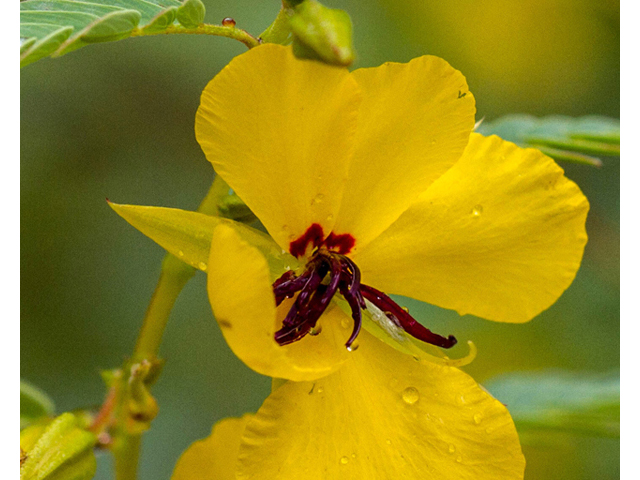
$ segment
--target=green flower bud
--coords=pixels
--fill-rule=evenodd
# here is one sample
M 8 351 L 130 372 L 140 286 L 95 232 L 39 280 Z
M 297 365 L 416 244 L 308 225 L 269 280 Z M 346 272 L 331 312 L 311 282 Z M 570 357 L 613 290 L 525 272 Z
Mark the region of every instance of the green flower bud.
M 355 55 L 352 40 L 352 25 L 349 15 L 341 10 L 327 8 L 315 0 L 305 0 L 294 7 L 289 23 L 294 36 L 293 47 L 294 52 L 298 57 L 319 59 L 327 63 L 336 65 L 347 66 L 353 62 Z
M 94 476 L 96 469 L 96 462 L 92 447 L 96 444 L 96 438 L 93 434 L 78 428 L 76 418 L 71 413 L 64 413 L 47 425 L 35 425 L 26 429 L 21 432 L 21 457 L 20 480 L 89 480 Z

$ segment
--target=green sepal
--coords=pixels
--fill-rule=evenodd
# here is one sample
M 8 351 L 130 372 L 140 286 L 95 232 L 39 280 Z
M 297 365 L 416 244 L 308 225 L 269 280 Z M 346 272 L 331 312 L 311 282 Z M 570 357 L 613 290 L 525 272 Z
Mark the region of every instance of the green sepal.
M 297 260 L 279 247 L 272 238 L 265 234 L 243 224 L 223 218 L 211 216 L 200 213 L 171 208 L 110 204 L 111 208 L 132 225 L 182 261 L 202 271 L 206 271 L 210 250 L 213 230 L 220 224 L 225 224 L 235 229 L 242 239 L 260 251 L 265 257 L 272 273 L 279 276 L 287 269 L 295 269 L 298 265 Z
M 547 436 L 551 433 L 567 433 L 576 435 L 620 438 L 620 384 L 619 373 L 606 375 L 588 375 L 562 371 L 550 371 L 548 372 L 523 372 L 504 375 L 485 384 L 486 388 L 500 401 L 507 404 L 511 415 L 520 433 L 527 433 L 527 441 L 534 442 L 537 437 Z
M 153 362 L 144 360 L 131 366 L 130 374 L 127 385 L 128 413 L 129 413 L 126 427 L 127 433 L 135 435 L 140 434 L 149 429 L 151 421 L 157 416 L 159 409 L 157 402 L 154 397 L 150 394 L 149 387 L 154 383 L 158 376 L 163 364 L 161 360 Z
M 309 58 L 321 60 L 326 63 L 343 66 L 351 65 L 355 57 L 352 38 L 352 25 L 350 17 L 345 11 L 327 8 L 315 0 L 305 0 L 293 8 L 293 13 L 289 19 L 289 24 L 293 33 L 293 50 L 295 55 L 301 58 Z
M 178 9 L 176 18 L 180 24 L 187 28 L 194 28 L 203 23 L 205 15 L 205 7 L 201 0 L 185 0 L 182 5 Z
M 96 437 L 91 433 L 78 428 L 76 418 L 70 413 L 63 413 L 43 429 L 36 442 L 33 427 L 28 428 L 24 435 L 30 435 L 29 441 L 21 439 L 21 457 L 20 480 L 89 480 L 94 476 L 96 469 L 96 462 L 92 447 L 96 444 Z M 26 451 L 23 446 L 27 446 Z
M 54 412 L 54 406 L 53 402 L 44 392 L 25 381 L 21 380 L 20 383 L 20 428 L 22 429 L 31 424 L 52 416 Z

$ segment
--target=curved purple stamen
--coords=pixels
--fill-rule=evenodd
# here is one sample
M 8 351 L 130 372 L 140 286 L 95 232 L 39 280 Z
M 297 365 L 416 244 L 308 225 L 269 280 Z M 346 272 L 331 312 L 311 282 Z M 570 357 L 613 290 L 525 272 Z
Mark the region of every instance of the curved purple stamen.
M 362 328 L 362 309 L 366 309 L 366 299 L 382 311 L 399 327 L 417 339 L 444 348 L 452 348 L 458 341 L 451 334 L 447 339 L 432 332 L 419 323 L 406 311 L 385 294 L 374 288 L 361 283 L 361 274 L 355 263 L 349 258 L 339 253 L 327 251 L 323 248 L 317 250 L 307 265 L 307 269 L 298 278 L 292 271 L 288 271 L 274 282 L 273 289 L 277 306 L 285 299 L 298 295 L 282 323 L 282 328 L 275 333 L 275 339 L 279 345 L 285 345 L 301 339 L 314 327 L 334 296 L 339 291 L 351 308 L 354 324 L 352 332 L 345 345 L 349 350 Z M 329 283 L 323 283 L 326 275 L 330 275 Z

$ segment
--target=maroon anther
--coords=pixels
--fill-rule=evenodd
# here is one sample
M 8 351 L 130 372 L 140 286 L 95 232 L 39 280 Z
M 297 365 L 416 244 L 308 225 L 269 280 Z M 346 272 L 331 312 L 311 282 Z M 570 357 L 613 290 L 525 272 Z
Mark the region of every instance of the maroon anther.
M 398 326 L 417 339 L 444 348 L 451 348 L 458 342 L 452 334 L 447 338 L 435 334 L 412 318 L 407 311 L 394 302 L 390 297 L 374 288 L 360 283 L 360 270 L 351 259 L 342 254 L 343 248 L 338 251 L 330 251 L 322 245 L 311 257 L 304 272 L 298 277 L 293 271 L 287 271 L 273 283 L 273 291 L 278 306 L 287 298 L 297 297 L 282 323 L 282 328 L 275 333 L 275 339 L 279 345 L 285 345 L 301 339 L 315 327 L 319 318 L 326 309 L 334 295 L 339 292 L 350 306 L 354 323 L 353 330 L 345 345 L 349 349 L 362 329 L 362 309 L 366 309 L 365 299 L 382 311 Z M 293 241 L 292 253 L 304 252 L 308 244 L 322 244 L 322 231 L 311 226 L 297 244 Z M 324 281 L 328 274 L 329 280 Z

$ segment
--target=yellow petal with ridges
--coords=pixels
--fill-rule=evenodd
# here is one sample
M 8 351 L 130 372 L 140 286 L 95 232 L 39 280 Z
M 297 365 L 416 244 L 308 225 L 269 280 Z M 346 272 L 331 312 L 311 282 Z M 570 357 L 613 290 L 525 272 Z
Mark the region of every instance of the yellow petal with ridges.
M 226 418 L 215 424 L 209 437 L 195 442 L 182 454 L 175 467 L 171 480 L 235 480 L 235 469 L 241 438 L 246 424 L 253 415 L 247 414 L 240 418 Z
M 406 64 L 387 63 L 379 67 L 356 70 L 352 74 L 363 93 L 356 139 L 356 148 L 349 172 L 349 177 L 335 229 L 336 233 L 351 233 L 356 239 L 356 249 L 376 237 L 405 211 L 414 200 L 461 157 L 474 126 L 475 102 L 463 75 L 442 59 L 431 56 L 422 56 Z
M 458 163 L 428 189 L 394 224 L 356 256 L 355 260 L 362 271 L 363 281 L 389 293 L 400 294 L 468 314 L 503 322 L 526 322 L 550 306 L 572 282 L 579 267 L 587 239 L 585 228 L 588 203 L 578 186 L 564 176 L 563 171 L 553 160 L 534 149 L 523 149 L 501 139 L 473 134 L 464 155 Z
M 242 239 L 234 229 L 226 225 L 219 225 L 213 232 L 208 270 L 208 287 L 209 299 L 215 316 L 226 340 L 232 350 L 244 363 L 257 372 L 268 376 L 299 381 L 316 379 L 331 373 L 341 366 L 347 355 L 344 343 L 348 337 L 341 326 L 341 321 L 347 316 L 337 307 L 330 307 L 319 320 L 323 332 L 315 336 L 307 335 L 301 340 L 285 346 L 277 345 L 273 334 L 280 328 L 291 301 L 285 301 L 276 309 L 267 262 L 260 252 Z
M 455 368 L 419 363 L 363 332 L 359 339 L 360 347 L 337 373 L 313 382 L 289 382 L 273 392 L 246 426 L 238 459 L 237 479 L 242 480 L 257 479 L 304 480 L 325 479 L 357 480 L 418 479 L 457 480 L 522 480 L 525 464 L 514 425 L 505 407 L 482 389 L 470 376 Z
M 196 118 L 196 136 L 206 156 L 215 169 L 259 218 L 279 245 L 288 250 L 290 242 L 299 237 L 314 223 L 321 225 L 326 235 L 331 231 L 337 214 L 352 153 L 360 98 L 358 86 L 345 68 L 334 67 L 315 61 L 295 59 L 290 48 L 267 43 L 236 57 L 209 83 L 203 92 Z

